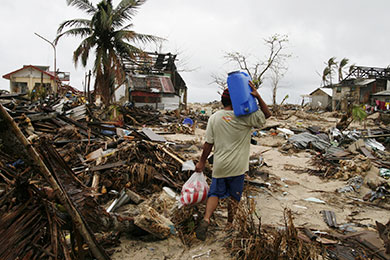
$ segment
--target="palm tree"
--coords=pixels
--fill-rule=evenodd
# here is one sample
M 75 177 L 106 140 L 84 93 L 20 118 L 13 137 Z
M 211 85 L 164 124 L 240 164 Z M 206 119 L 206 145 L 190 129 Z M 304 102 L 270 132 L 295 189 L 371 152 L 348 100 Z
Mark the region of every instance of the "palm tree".
M 339 81 L 340 83 L 343 79 L 343 68 L 348 64 L 349 60 L 348 58 L 343 58 L 339 63 L 338 69 Z
M 332 57 L 328 60 L 327 65 L 329 69 L 329 79 L 331 86 L 332 84 L 332 73 L 334 72 L 334 68 L 332 67 L 337 67 L 336 57 Z
M 136 13 L 138 8 L 147 1 L 145 0 L 121 0 L 119 4 L 114 8 L 112 4 L 112 0 L 102 0 L 95 6 L 88 0 L 67 0 L 67 4 L 75 7 L 83 11 L 88 15 L 92 16 L 91 19 L 76 19 L 68 20 L 60 24 L 57 33 L 56 42 L 63 36 L 81 36 L 83 40 L 73 54 L 73 60 L 76 66 L 79 60 L 85 68 L 90 52 L 94 50 L 96 55 L 93 69 L 95 76 L 95 88 L 98 94 L 101 94 L 105 105 L 109 104 L 112 100 L 115 88 L 115 83 L 122 84 L 124 80 L 124 74 L 122 58 L 133 58 L 135 54 L 139 54 L 143 52 L 133 44 L 139 42 L 144 43 L 155 42 L 162 39 L 151 35 L 139 34 L 129 29 L 134 25 L 128 24 Z M 68 30 L 64 31 L 65 27 Z

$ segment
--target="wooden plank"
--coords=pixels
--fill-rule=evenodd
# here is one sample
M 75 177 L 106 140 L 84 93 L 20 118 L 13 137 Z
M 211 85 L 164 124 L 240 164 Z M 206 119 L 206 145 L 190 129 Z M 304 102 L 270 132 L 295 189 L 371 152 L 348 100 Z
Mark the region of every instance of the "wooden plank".
M 89 171 L 99 171 L 108 169 L 121 166 L 125 164 L 127 162 L 125 161 L 117 161 L 119 162 L 112 163 L 96 166 L 90 168 Z
M 376 159 L 376 157 L 372 155 L 373 154 L 369 151 L 368 150 L 366 147 L 360 147 L 360 149 L 365 156 L 370 159 Z
M 26 116 L 31 120 L 31 122 L 45 120 L 49 119 L 56 118 L 58 114 L 57 112 L 53 112 L 48 114 L 47 113 L 31 114 Z

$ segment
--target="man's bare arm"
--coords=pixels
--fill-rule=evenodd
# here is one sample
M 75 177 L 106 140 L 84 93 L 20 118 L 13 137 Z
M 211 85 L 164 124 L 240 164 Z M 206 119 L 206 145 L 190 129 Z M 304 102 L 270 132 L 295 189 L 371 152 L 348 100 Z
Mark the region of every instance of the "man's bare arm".
M 207 159 L 212 149 L 213 146 L 214 145 L 206 142 L 204 144 L 202 153 L 199 161 L 196 165 L 195 170 L 195 172 L 203 172 L 205 165 Z

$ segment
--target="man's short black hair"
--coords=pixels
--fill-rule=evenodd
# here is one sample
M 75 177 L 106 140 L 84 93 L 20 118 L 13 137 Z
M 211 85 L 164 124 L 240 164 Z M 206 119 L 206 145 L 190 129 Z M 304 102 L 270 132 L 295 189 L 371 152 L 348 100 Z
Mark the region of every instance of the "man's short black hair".
M 226 107 L 232 105 L 231 99 L 230 98 L 230 94 L 228 88 L 226 88 L 223 92 L 221 96 L 221 101 L 224 107 Z

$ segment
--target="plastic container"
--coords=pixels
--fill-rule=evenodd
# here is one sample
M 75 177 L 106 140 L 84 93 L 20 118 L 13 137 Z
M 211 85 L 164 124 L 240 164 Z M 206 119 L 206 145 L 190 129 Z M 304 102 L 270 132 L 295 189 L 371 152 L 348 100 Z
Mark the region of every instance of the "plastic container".
M 258 110 L 257 100 L 251 94 L 252 90 L 249 85 L 249 81 L 251 80 L 250 76 L 244 72 L 236 71 L 228 73 L 227 83 L 234 112 L 235 116 L 241 116 L 250 114 Z

